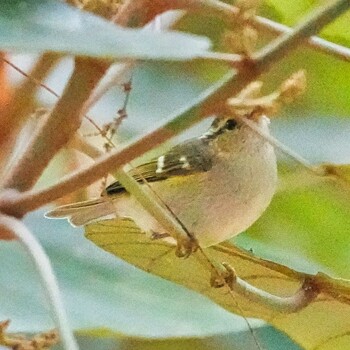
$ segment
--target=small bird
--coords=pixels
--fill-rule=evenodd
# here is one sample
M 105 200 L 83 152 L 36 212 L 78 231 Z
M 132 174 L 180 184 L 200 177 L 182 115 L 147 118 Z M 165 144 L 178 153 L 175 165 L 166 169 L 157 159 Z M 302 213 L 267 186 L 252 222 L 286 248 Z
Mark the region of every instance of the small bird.
M 196 239 L 202 248 L 217 244 L 238 234 L 250 227 L 262 214 L 269 204 L 274 194 L 277 181 L 277 169 L 276 158 L 273 146 L 244 123 L 231 117 L 229 118 L 218 118 L 214 120 L 209 130 L 200 137 L 191 139 L 175 146 L 166 153 L 131 170 L 130 174 L 143 186 L 145 180 L 149 183 L 153 190 L 170 209 L 177 218 Z M 80 226 L 110 215 L 132 218 L 143 231 L 161 235 L 167 234 L 162 227 L 137 201 L 133 196 L 126 192 L 123 186 L 117 181 L 108 186 L 100 198 L 61 206 L 45 214 L 48 218 L 67 218 L 73 226 Z M 253 120 L 265 133 L 269 133 L 269 119 L 263 115 Z

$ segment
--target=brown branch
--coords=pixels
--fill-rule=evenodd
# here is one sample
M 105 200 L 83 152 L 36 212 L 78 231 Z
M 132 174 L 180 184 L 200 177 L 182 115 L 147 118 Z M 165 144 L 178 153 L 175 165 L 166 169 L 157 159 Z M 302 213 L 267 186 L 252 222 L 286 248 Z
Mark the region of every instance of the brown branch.
M 333 1 L 325 8 L 320 7 L 313 12 L 311 14 L 304 22 L 297 26 L 291 35 L 286 35 L 284 40 L 277 41 L 273 42 L 269 45 L 268 45 L 255 55 L 255 59 L 264 63 L 261 65 L 269 65 L 271 61 L 282 58 L 287 52 L 284 41 L 289 41 L 293 46 L 293 43 L 303 42 L 305 38 L 309 37 L 314 33 L 319 31 L 330 22 L 338 17 L 340 13 L 344 12 L 350 8 L 350 0 L 343 0 L 341 1 Z
M 311 48 L 329 55 L 331 55 L 341 60 L 348 62 L 350 61 L 350 49 L 346 47 L 339 45 L 316 36 L 312 36 L 306 41 L 304 41 L 304 45 L 308 46 Z M 273 21 L 269 19 L 257 16 L 252 20 L 252 25 L 258 29 L 277 35 L 284 33 L 292 32 L 292 28 L 282 24 Z
M 13 93 L 10 84 L 7 72 L 7 67 L 5 63 L 6 59 L 6 55 L 4 52 L 0 52 L 0 84 L 1 88 L 0 93 L 0 115 L 3 115 L 9 107 L 11 98 Z
M 118 13 L 118 20 L 120 24 L 135 26 L 141 26 L 148 22 L 157 15 L 168 10 L 177 9 L 182 9 L 194 12 L 201 12 L 211 16 L 217 16 L 229 23 L 233 23 L 239 13 L 239 9 L 236 7 L 217 0 L 137 0 L 128 0 Z M 303 44 L 319 51 L 336 57 L 341 60 L 350 61 L 350 49 L 333 43 L 318 37 L 312 36 Z M 256 16 L 249 19 L 250 24 L 257 29 L 271 34 L 276 35 L 291 33 L 294 30 L 289 27 L 260 16 Z
M 239 9 L 236 7 L 217 0 L 193 0 L 188 2 L 190 2 L 189 9 L 205 11 L 210 15 L 219 16 L 229 23 L 235 22 L 235 18 L 239 13 Z M 324 53 L 334 56 L 339 59 L 346 61 L 350 61 L 350 49 L 315 36 L 310 36 L 303 44 Z M 260 31 L 276 35 L 291 33 L 293 29 L 285 25 L 281 24 L 260 16 L 255 16 L 248 20 L 249 24 Z M 202 2 L 202 7 L 194 6 L 196 2 Z
M 84 105 L 91 92 L 103 75 L 106 69 L 106 65 L 97 65 L 95 60 L 83 58 L 78 58 L 76 61 L 76 66 L 68 84 L 62 96 L 50 114 L 41 124 L 37 132 L 33 137 L 24 153 L 19 160 L 6 179 L 4 183 L 4 188 L 14 188 L 20 191 L 24 191 L 30 189 L 36 182 L 52 158 L 71 138 L 80 126 L 82 118 L 85 113 Z
M 26 119 L 33 111 L 35 103 L 35 95 L 40 84 L 47 76 L 55 65 L 61 55 L 50 53 L 44 53 L 39 59 L 31 71 L 28 75 L 21 71 L 20 72 L 31 79 L 24 79 L 23 83 L 19 85 L 19 87 L 14 90 L 13 95 L 8 104 L 8 108 L 1 114 L 0 121 L 0 147 L 1 151 L 0 156 L 0 163 L 3 164 L 11 153 L 15 139 L 19 131 Z M 19 69 L 5 58 L 1 59 L 15 69 Z
M 31 191 L 21 194 L 4 194 L 0 201 L 0 207 L 3 212 L 20 217 L 28 212 L 96 181 L 105 174 L 124 165 L 135 158 L 189 127 L 202 118 L 213 113 L 221 113 L 225 111 L 225 102 L 227 98 L 237 92 L 245 85 L 255 79 L 260 74 L 269 70 L 271 66 L 283 58 L 286 53 L 302 43 L 302 39 L 317 32 L 321 26 L 318 22 L 319 19 L 324 26 L 349 8 L 349 0 L 338 0 L 301 24 L 293 33 L 284 35 L 256 55 L 256 60 L 244 62 L 237 74 L 231 72 L 213 87 L 204 93 L 183 113 L 171 118 L 161 126 L 156 128 L 145 136 L 138 138 L 119 151 L 115 151 L 97 161 L 95 164 L 86 169 L 81 170 L 67 177 L 57 184 L 49 188 L 39 191 Z

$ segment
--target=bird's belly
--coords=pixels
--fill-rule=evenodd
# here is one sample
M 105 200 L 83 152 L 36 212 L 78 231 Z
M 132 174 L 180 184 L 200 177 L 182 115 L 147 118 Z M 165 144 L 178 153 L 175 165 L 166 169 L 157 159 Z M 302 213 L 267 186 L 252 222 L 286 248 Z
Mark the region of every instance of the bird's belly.
M 208 173 L 198 174 L 181 177 L 176 177 L 151 184 L 153 189 L 182 223 L 197 239 L 202 247 L 213 245 L 228 239 L 244 231 L 258 219 L 269 204 L 274 193 L 277 176 L 275 160 L 270 162 L 258 174 L 254 174 L 254 168 L 242 169 L 242 166 L 232 170 L 229 177 L 220 178 L 220 186 L 218 186 L 218 176 L 222 175 L 214 169 Z M 130 197 L 130 201 L 121 201 L 119 206 L 116 201 L 116 210 L 118 214 L 132 217 L 143 230 L 151 230 L 158 233 L 166 232 L 152 216 L 134 199 Z M 257 181 L 252 181 L 252 175 L 259 177 Z M 247 173 L 242 175 L 242 171 Z
M 195 235 L 202 247 L 213 245 L 228 239 L 233 236 L 238 234 L 245 230 L 249 227 L 259 218 L 270 202 L 275 190 L 274 172 L 267 174 L 259 174 L 263 177 L 267 176 L 270 181 L 260 181 L 253 186 L 250 181 L 242 180 L 241 174 L 237 174 L 237 177 L 232 176 L 224 183 L 219 186 L 217 184 L 218 179 L 213 172 L 210 177 L 206 175 L 200 176 L 188 176 L 181 185 L 174 182 L 173 186 L 168 185 L 164 192 L 159 188 L 157 192 L 163 194 L 162 198 L 172 211 L 190 232 Z M 182 188 L 181 193 L 177 188 Z

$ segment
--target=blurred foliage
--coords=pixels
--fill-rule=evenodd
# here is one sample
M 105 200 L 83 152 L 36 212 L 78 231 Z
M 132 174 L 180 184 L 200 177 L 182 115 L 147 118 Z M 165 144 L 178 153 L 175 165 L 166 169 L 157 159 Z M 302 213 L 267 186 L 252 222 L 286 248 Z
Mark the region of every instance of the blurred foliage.
M 99 343 L 98 349 L 106 349 L 113 348 L 111 344 L 123 344 L 123 348 L 128 349 L 135 345 L 153 347 L 152 339 L 158 344 L 171 344 L 175 348 L 181 344 L 188 348 L 194 344 L 220 349 L 234 348 L 237 342 L 237 349 L 254 349 L 254 342 L 245 320 L 220 308 L 204 297 L 152 275 L 143 272 L 99 249 L 83 237 L 79 229 L 73 229 L 67 222 L 41 219 L 44 212 L 40 211 L 29 216 L 25 221 L 29 228 L 34 231 L 50 257 L 58 278 L 72 326 L 79 331 L 82 348 L 93 348 Z M 9 332 L 38 332 L 51 329 L 54 325 L 46 307 L 44 296 L 41 290 L 37 274 L 28 263 L 26 255 L 18 243 L 8 242 L 0 245 L 0 258 L 3 264 L 0 274 L 2 294 L 0 301 L 0 319 L 11 317 Z M 291 350 L 298 349 L 288 338 L 268 327 L 261 327 L 256 330 L 259 341 L 269 349 L 277 349 L 280 344 Z M 262 326 L 261 322 L 251 321 L 252 326 Z M 148 337 L 144 341 L 136 336 Z M 98 337 L 93 342 L 90 337 Z M 100 338 L 107 338 L 103 343 Z M 176 340 L 175 337 L 185 338 Z
M 83 238 L 79 230 L 70 228 L 67 223 L 43 220 L 43 211 L 38 211 L 25 220 L 44 245 L 54 265 L 74 329 L 110 329 L 133 338 L 107 337 L 103 342 L 96 336 L 83 335 L 79 338 L 82 348 L 101 349 L 117 348 L 160 349 L 165 348 L 254 349 L 254 342 L 244 320 L 225 311 L 201 296 L 153 276 L 144 273 L 102 251 Z M 323 271 L 339 277 L 350 278 L 349 191 L 342 184 L 321 181 L 303 170 L 288 159 L 282 158 L 280 163 L 281 187 L 268 210 L 250 230 L 235 239 L 236 243 L 248 249 L 252 249 L 257 256 L 268 258 L 296 269 L 312 272 Z M 350 163 L 349 122 L 350 110 L 350 65 L 333 57 L 318 53 L 302 45 L 263 78 L 267 90 L 273 89 L 292 72 L 302 68 L 307 70 L 308 89 L 303 97 L 283 111 L 283 118 L 271 121 L 273 132 L 282 141 L 313 161 Z M 141 64 L 134 70 L 127 119 L 120 130 L 119 141 L 143 132 L 157 121 L 185 105 L 228 70 L 224 65 L 205 61 L 192 61 L 186 63 L 150 62 Z M 43 296 L 39 291 L 38 279 L 18 244 L 0 242 L 1 263 L 0 282 L 2 293 L 0 300 L 0 319 L 12 319 L 11 331 L 37 332 L 53 327 Z M 292 26 L 312 9 L 327 1 L 312 1 L 308 0 L 288 1 L 265 0 L 261 11 L 263 15 Z M 46 29 L 22 32 L 20 21 L 9 30 L 8 23 L 0 14 L 1 37 L 22 52 L 33 52 L 33 44 L 44 49 L 46 40 L 41 42 L 39 34 L 46 33 Z M 221 20 L 210 17 L 186 15 L 176 28 L 210 37 L 215 49 L 222 50 L 220 34 L 226 28 Z M 81 42 L 64 40 L 65 52 L 86 52 L 110 57 L 112 48 L 99 45 L 98 32 L 83 27 Z M 100 125 L 110 121 L 122 105 L 124 94 L 118 86 L 109 92 L 100 104 L 95 107 L 91 114 Z M 259 342 L 267 349 L 299 349 L 291 341 L 270 327 L 256 328 Z M 349 46 L 349 13 L 323 30 L 324 37 Z M 46 172 L 39 186 L 44 186 L 57 180 L 62 176 L 68 156 L 61 156 Z M 48 80 L 48 86 L 61 90 L 68 70 L 66 65 L 61 65 Z M 43 23 L 55 24 L 52 34 L 66 21 L 51 20 L 48 16 L 31 17 Z M 63 44 L 60 35 L 52 35 L 49 44 Z M 185 136 L 201 133 L 205 127 L 200 125 Z M 47 96 L 39 96 L 38 105 L 48 104 Z M 153 340 L 153 338 L 194 337 L 189 339 Z M 96 132 L 88 123 L 84 123 L 84 132 Z M 261 35 L 262 42 L 272 38 L 268 35 Z M 6 7 L 19 2 L 6 1 Z M 150 338 L 146 340 L 133 337 L 138 335 Z M 58 8 L 63 4 L 51 2 Z M 160 54 L 152 48 L 152 55 Z M 171 48 L 180 48 L 172 42 Z M 2 49 L 8 49 L 4 42 Z M 27 3 L 40 3 L 33 0 Z
M 86 55 L 110 59 L 120 58 L 159 59 L 190 59 L 205 51 L 209 48 L 209 41 L 205 38 L 194 37 L 181 33 L 167 33 L 156 31 L 134 30 L 117 27 L 101 18 L 66 5 L 65 3 L 52 0 L 28 0 L 24 2 L 20 0 L 4 0 L 2 4 L 2 10 L 0 14 L 0 48 L 7 50 L 13 50 L 17 52 L 34 53 L 45 51 L 49 51 L 79 55 Z
M 319 6 L 325 5 L 330 2 L 326 0 L 297 0 L 292 3 L 287 0 L 265 0 L 263 4 L 261 14 L 266 15 L 270 18 L 289 26 L 293 26 L 301 19 L 311 11 Z M 345 13 L 332 23 L 327 26 L 322 30 L 320 35 L 324 38 L 345 46 L 350 46 L 350 26 L 349 28 L 350 13 Z
M 86 225 L 85 236 L 99 247 L 146 271 L 194 290 L 208 297 L 229 311 L 246 316 L 262 318 L 283 331 L 304 348 L 308 350 L 319 348 L 330 350 L 342 350 L 345 344 L 349 345 L 346 335 L 350 327 L 349 319 L 350 309 L 350 281 L 336 280 L 323 275 L 318 275 L 310 285 L 304 289 L 317 288 L 318 296 L 306 307 L 290 313 L 276 309 L 269 303 L 257 303 L 245 293 L 231 293 L 227 285 L 221 285 L 221 288 L 213 288 L 209 283 L 213 277 L 213 267 L 222 262 L 231 266 L 238 277 L 263 291 L 280 296 L 291 296 L 297 292 L 306 277 L 284 266 L 262 260 L 248 251 L 240 250 L 228 242 L 219 244 L 212 247 L 197 251 L 186 259 L 179 259 L 175 254 L 176 247 L 163 240 L 150 240 L 149 236 L 140 230 L 131 219 L 115 218 L 117 219 L 104 220 Z M 303 272 L 316 269 L 304 260 Z M 328 317 L 330 308 L 332 312 L 332 317 Z M 236 291 L 234 285 L 231 290 Z

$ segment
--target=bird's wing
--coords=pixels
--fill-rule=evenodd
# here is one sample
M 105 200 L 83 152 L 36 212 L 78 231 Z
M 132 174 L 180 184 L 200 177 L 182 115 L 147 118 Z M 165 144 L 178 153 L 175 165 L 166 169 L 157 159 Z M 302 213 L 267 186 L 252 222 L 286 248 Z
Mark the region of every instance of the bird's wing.
M 152 182 L 161 181 L 173 176 L 184 176 L 207 171 L 211 169 L 213 162 L 213 151 L 209 141 L 206 139 L 196 138 L 175 146 L 163 155 L 133 169 L 129 172 L 138 182 L 142 183 L 143 181 Z M 124 187 L 117 181 L 113 183 L 106 188 L 106 194 L 109 195 L 121 193 L 125 191 Z

